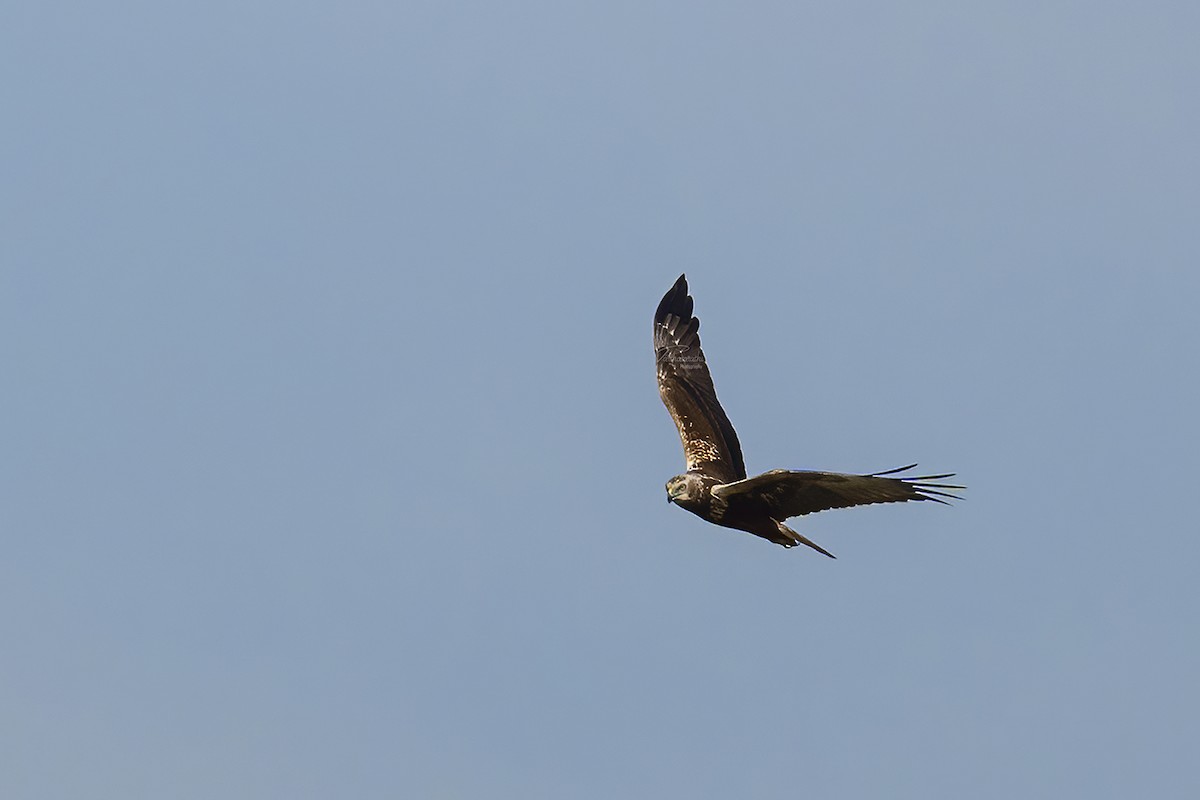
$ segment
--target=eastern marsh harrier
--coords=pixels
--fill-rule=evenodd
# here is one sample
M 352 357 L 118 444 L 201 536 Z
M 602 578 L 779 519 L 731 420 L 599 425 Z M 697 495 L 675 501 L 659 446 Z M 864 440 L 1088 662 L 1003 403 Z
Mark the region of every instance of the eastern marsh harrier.
M 689 295 L 685 276 L 681 275 L 659 304 L 654 318 L 654 338 L 659 394 L 677 426 L 684 449 L 687 471 L 670 479 L 666 485 L 667 499 L 711 523 L 751 533 L 788 548 L 802 543 L 833 559 L 830 553 L 783 523 L 789 518 L 825 510 L 878 503 L 931 500 L 946 503 L 941 498 L 960 499 L 950 491 L 965 487 L 937 482 L 954 474 L 897 477 L 916 465 L 865 475 L 775 469 L 748 479 L 736 433 L 718 401 L 698 336 L 699 320 L 693 316 L 693 300 Z

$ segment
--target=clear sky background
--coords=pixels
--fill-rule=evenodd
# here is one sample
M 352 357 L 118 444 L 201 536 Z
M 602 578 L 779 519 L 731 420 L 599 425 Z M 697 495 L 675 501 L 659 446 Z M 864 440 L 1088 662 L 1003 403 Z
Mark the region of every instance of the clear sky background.
M 1197 797 L 1200 726 L 1196 488 L 1200 268 L 1200 6 L 1186 2 L 842 3 L 529 2 L 25 2 L 0 11 L 0 348 L 4 378 L 0 435 L 0 795 L 6 798 L 830 798 Z M 801 518 L 794 526 L 838 555 L 837 562 L 709 525 L 665 502 L 664 481 L 682 469 L 680 443 L 655 389 L 650 320 L 660 296 L 686 270 L 719 394 L 741 437 L 748 467 L 875 471 L 915 461 L 970 485 L 964 503 L 878 506 Z

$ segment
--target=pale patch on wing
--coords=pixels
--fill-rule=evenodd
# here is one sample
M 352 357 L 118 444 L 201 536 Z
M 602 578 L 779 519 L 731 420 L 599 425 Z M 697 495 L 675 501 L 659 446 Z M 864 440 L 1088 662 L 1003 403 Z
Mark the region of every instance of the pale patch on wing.
M 680 434 L 683 445 L 688 456 L 688 467 L 699 466 L 699 462 L 718 462 L 722 460 L 722 456 L 720 448 L 712 442 L 705 439 L 696 438 L 689 441 L 686 436 Z
M 689 470 L 709 471 L 709 465 L 724 465 L 728 459 L 722 443 L 714 439 L 715 431 L 708 425 L 701 409 L 688 392 L 682 390 L 676 380 L 665 371 L 660 371 L 660 376 L 669 380 L 660 380 L 660 391 L 676 425 L 684 451 L 686 465 Z

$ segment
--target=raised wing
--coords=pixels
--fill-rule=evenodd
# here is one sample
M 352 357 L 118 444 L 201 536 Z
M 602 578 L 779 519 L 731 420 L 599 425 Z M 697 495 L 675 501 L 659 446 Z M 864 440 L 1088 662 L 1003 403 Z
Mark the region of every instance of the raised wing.
M 732 426 L 717 399 L 698 336 L 699 320 L 692 315 L 693 301 L 689 295 L 685 276 L 681 275 L 659 304 L 654 321 L 654 339 L 658 385 L 661 398 L 676 424 L 682 441 L 688 470 L 711 476 L 725 483 L 743 480 L 746 474 L 739 442 Z
M 966 487 L 935 482 L 954 476 L 949 474 L 903 477 L 887 477 L 914 468 L 914 464 L 905 467 L 867 475 L 860 475 L 813 471 L 773 470 L 751 478 L 713 487 L 713 495 L 726 501 L 732 509 L 735 505 L 759 507 L 776 520 L 832 509 L 879 503 L 929 500 L 946 503 L 942 498 L 961 499 L 950 491 Z

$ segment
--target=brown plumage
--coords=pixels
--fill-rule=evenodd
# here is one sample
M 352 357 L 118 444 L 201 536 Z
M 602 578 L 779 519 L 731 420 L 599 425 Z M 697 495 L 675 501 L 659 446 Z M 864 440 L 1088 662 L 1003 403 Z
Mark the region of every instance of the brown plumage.
M 917 465 L 864 475 L 811 471 L 773 470 L 748 479 L 736 433 L 718 401 L 698 336 L 699 320 L 693 316 L 693 299 L 689 296 L 685 275 L 681 275 L 659 304 L 653 323 L 658 385 L 661 398 L 675 422 L 683 444 L 687 471 L 667 481 L 668 500 L 717 525 L 749 532 L 786 547 L 806 545 L 832 558 L 832 554 L 784 524 L 785 519 L 825 510 L 877 503 L 929 500 L 945 503 L 941 498 L 959 499 L 949 491 L 965 487 L 937 482 L 954 474 L 902 477 L 895 476 Z

